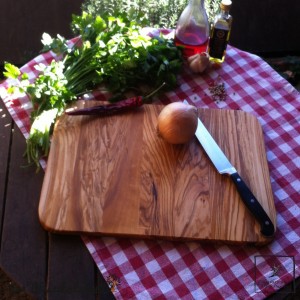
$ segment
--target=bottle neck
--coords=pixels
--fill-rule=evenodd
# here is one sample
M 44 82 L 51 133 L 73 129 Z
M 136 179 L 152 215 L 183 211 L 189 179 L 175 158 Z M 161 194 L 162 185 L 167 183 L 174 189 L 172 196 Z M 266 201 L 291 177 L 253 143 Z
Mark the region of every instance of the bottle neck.
M 229 10 L 221 10 L 221 14 L 225 16 L 229 16 Z
M 230 16 L 229 11 L 230 13 L 229 9 L 221 9 L 221 14 L 222 18 L 226 19 L 230 18 Z

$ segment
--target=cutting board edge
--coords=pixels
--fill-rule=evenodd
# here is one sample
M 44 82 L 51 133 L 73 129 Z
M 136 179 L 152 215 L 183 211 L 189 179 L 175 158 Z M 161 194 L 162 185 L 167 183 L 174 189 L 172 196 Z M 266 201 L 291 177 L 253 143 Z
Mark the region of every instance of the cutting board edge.
M 151 235 L 129 234 L 113 233 L 105 232 L 107 233 L 97 232 L 93 231 L 93 232 L 86 231 L 66 230 L 55 229 L 50 226 L 45 226 L 45 224 L 41 222 L 41 226 L 46 230 L 51 233 L 62 235 L 84 235 L 102 238 L 107 237 L 119 239 L 126 238 L 134 239 L 155 240 L 160 240 L 174 242 L 195 242 L 211 244 L 230 245 L 237 245 L 258 246 L 262 246 L 270 244 L 274 240 L 274 236 L 269 238 L 262 236 L 263 240 L 252 240 L 248 241 L 246 240 L 238 241 L 222 239 L 197 238 L 169 236 Z

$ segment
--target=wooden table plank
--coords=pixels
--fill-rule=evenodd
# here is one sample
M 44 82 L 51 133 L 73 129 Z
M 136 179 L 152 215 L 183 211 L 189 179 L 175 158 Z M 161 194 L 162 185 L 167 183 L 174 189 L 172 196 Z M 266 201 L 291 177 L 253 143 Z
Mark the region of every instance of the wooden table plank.
M 48 282 L 48 287 L 47 300 L 63 300 L 84 299 L 88 300 L 96 299 L 97 291 L 95 281 L 95 265 L 91 257 L 79 236 L 59 235 L 49 234 L 49 259 Z
M 69 39 L 74 36 L 70 26 L 73 14 L 77 15 L 81 13 L 81 6 L 84 0 L 66 0 L 64 1 L 58 0 L 38 1 L 34 0 L 16 1 L 13 6 L 11 0 L 1 0 L 0 20 L 2 21 L 2 26 L 0 26 L 0 62 L 7 61 L 12 62 L 15 64 L 23 64 L 33 57 L 37 55 L 43 46 L 41 42 L 42 35 L 45 31 L 54 37 L 59 34 Z M 4 24 L 8 24 L 13 19 L 13 26 L 4 26 Z
M 104 279 L 102 275 L 98 269 L 96 265 L 95 264 L 96 272 L 96 286 L 97 296 L 98 294 L 97 300 L 114 300 L 115 298 L 108 286 L 107 282 Z
M 15 128 L 13 132 L 7 186 L 1 245 L 0 263 L 2 268 L 28 292 L 34 295 L 36 299 L 44 299 L 46 274 L 47 244 L 47 235 L 38 222 L 37 210 L 40 190 L 43 178 L 43 173 L 35 174 L 35 167 L 21 168 L 26 162 L 22 155 L 25 149 L 25 140 L 19 129 Z
M 0 242 L 1 240 L 2 224 L 3 220 L 4 208 L 4 203 L 6 191 L 6 177 L 8 165 L 9 153 L 10 147 L 11 131 L 13 123 L 11 118 L 5 107 L 3 102 L 0 99 L 0 146 L 1 144 L 0 151 Z M 0 250 L 1 248 L 1 242 L 0 244 Z

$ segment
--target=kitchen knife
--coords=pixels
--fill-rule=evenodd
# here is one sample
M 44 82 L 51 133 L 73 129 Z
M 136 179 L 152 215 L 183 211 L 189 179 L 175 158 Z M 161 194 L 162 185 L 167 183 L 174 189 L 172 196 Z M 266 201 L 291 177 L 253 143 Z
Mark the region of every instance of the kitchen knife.
M 230 162 L 218 145 L 198 117 L 198 126 L 195 134 L 200 143 L 214 165 L 220 174 L 225 174 L 230 176 L 234 183 L 244 203 L 259 223 L 261 227 L 261 232 L 264 236 L 268 237 L 272 237 L 275 232 L 274 226 L 271 220 L 261 205 L 239 174 L 235 168 Z

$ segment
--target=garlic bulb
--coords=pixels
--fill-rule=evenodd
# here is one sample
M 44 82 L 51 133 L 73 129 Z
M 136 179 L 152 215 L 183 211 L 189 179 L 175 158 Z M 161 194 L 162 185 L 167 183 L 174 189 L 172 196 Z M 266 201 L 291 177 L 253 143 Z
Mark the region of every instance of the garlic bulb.
M 208 67 L 210 63 L 209 59 L 209 55 L 206 52 L 202 52 L 201 54 L 198 53 L 188 58 L 188 64 L 193 73 L 203 73 Z
M 175 102 L 165 106 L 160 113 L 158 117 L 158 121 L 157 126 L 158 133 L 163 139 L 169 143 L 174 144 L 183 144 L 189 142 L 193 138 L 196 131 L 197 126 L 198 122 L 198 111 L 194 106 L 180 102 Z

